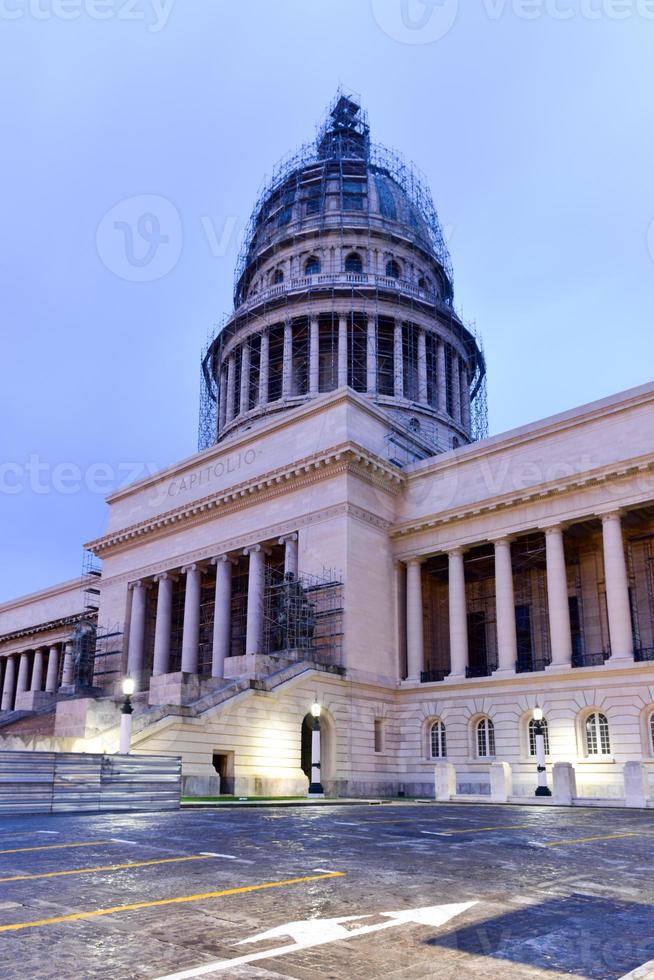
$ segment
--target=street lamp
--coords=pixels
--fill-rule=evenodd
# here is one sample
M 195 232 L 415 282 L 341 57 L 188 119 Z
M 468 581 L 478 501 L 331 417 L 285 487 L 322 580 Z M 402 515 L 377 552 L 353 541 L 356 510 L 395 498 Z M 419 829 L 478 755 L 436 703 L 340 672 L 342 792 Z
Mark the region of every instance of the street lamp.
M 131 745 L 133 707 L 131 701 L 131 695 L 133 695 L 135 688 L 135 683 L 133 679 L 129 677 L 124 677 L 122 684 L 122 692 L 125 698 L 121 708 L 120 740 L 119 745 L 119 754 L 129 754 Z
M 547 784 L 547 774 L 545 762 L 544 716 L 542 708 L 535 706 L 533 713 L 534 729 L 537 764 L 538 784 L 535 792 L 535 796 L 551 796 L 552 794 Z
M 312 722 L 311 755 L 311 780 L 308 791 L 308 797 L 324 797 L 324 790 L 320 779 L 321 771 L 321 732 L 320 725 L 321 707 L 317 699 L 312 705 L 311 710 Z

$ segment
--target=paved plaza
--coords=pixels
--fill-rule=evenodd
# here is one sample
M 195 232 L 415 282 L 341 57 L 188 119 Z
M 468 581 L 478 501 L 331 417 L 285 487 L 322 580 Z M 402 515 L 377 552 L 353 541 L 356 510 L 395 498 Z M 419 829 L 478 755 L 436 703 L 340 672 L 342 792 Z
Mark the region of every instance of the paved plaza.
M 117 980 L 170 977 L 353 978 L 538 978 L 577 977 L 602 980 L 622 977 L 654 958 L 654 887 L 651 873 L 654 830 L 650 813 L 644 811 L 403 804 L 199 809 L 156 815 L 88 815 L 0 819 L 0 961 L 3 980 L 49 977 Z

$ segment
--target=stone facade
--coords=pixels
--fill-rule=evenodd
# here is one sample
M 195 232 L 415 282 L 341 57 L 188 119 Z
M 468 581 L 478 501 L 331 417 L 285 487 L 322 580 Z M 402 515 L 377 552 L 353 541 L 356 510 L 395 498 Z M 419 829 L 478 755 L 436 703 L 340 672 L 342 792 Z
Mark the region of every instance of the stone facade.
M 0 607 L 4 718 L 15 709 L 37 709 L 63 687 L 52 736 L 5 726 L 2 742 L 9 747 L 117 750 L 120 682 L 126 674 L 135 680 L 134 744 L 140 753 L 181 754 L 187 792 L 303 793 L 307 790 L 306 718 L 314 701 L 321 705 L 322 783 L 330 795 L 434 795 L 434 767 L 442 795 L 531 798 L 535 784 L 534 707 L 544 709 L 549 785 L 569 786 L 572 765 L 578 796 L 598 800 L 649 799 L 654 749 L 654 385 L 648 385 L 493 438 L 473 442 L 470 387 L 483 355 L 451 309 L 451 278 L 444 255 L 406 218 L 400 237 L 401 197 L 392 220 L 380 213 L 378 175 L 356 146 L 368 174 L 370 236 L 363 242 L 359 210 L 346 221 L 347 234 L 298 210 L 303 198 L 293 199 L 288 224 L 268 231 L 261 209 L 238 282 L 234 315 L 206 363 L 216 385 L 216 431 L 207 450 L 110 496 L 107 533 L 87 546 L 103 561 L 97 624 L 114 638 L 96 657 L 91 690 L 76 690 L 71 628 L 80 617 L 79 595 L 71 585 Z M 280 376 L 273 383 L 266 345 L 272 338 L 281 351 Z M 393 369 L 389 380 L 378 348 L 383 331 Z M 429 418 L 439 433 L 430 447 L 421 428 Z M 402 442 L 411 457 L 401 463 L 388 448 Z M 362 271 L 345 271 L 345 262 L 357 252 Z M 395 277 L 391 261 L 411 271 L 408 279 Z M 363 374 L 351 353 L 361 339 Z M 413 289 L 410 319 L 403 304 Z M 323 338 L 334 336 L 333 358 Z

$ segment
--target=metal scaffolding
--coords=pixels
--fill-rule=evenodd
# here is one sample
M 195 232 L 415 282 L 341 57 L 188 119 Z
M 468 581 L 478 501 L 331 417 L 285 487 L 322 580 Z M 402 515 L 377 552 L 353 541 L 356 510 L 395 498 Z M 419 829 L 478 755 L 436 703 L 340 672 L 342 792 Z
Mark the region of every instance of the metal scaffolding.
M 313 140 L 282 160 L 261 188 L 251 215 L 235 270 L 234 311 L 215 325 L 203 351 L 198 446 L 201 451 L 213 445 L 218 437 L 222 354 L 225 345 L 236 333 L 246 337 L 263 318 L 280 317 L 270 329 L 268 413 L 287 406 L 282 396 L 284 323 L 292 323 L 293 398 L 309 397 L 309 321 L 312 314 L 319 318 L 320 393 L 337 388 L 338 354 L 338 307 L 349 300 L 352 310 L 348 317 L 348 387 L 366 392 L 366 317 L 374 317 L 378 352 L 376 386 L 379 396 L 393 396 L 393 352 L 388 343 L 394 317 L 402 323 L 405 369 L 404 390 L 398 394 L 419 411 L 417 384 L 419 358 L 427 358 L 427 410 L 443 412 L 437 396 L 434 340 L 428 332 L 424 351 L 417 345 L 415 320 L 419 314 L 432 319 L 458 340 L 465 353 L 472 402 L 470 424 L 473 441 L 488 436 L 485 357 L 477 332 L 457 315 L 452 303 L 452 266 L 445 240 L 426 180 L 415 167 L 396 152 L 370 142 L 368 119 L 357 97 L 339 90 Z M 260 282 L 260 268 L 279 248 L 305 241 L 306 231 L 311 230 L 313 247 L 320 252 L 320 242 L 339 234 L 342 249 L 365 249 L 369 254 L 400 225 L 403 243 L 415 258 L 416 268 L 409 277 L 381 274 L 389 269 L 364 270 L 363 266 L 335 270 L 306 265 L 283 277 Z M 260 340 L 254 334 L 248 344 L 249 389 L 246 398 L 247 409 L 256 408 L 261 357 Z M 424 457 L 425 443 L 431 455 L 457 446 L 430 438 L 427 423 L 422 447 L 410 455 L 410 461 Z M 240 351 L 236 352 L 231 399 L 242 400 Z M 419 266 L 436 262 L 438 283 L 419 273 Z M 447 367 L 447 405 L 452 410 L 456 387 Z M 454 356 L 447 346 L 448 365 Z

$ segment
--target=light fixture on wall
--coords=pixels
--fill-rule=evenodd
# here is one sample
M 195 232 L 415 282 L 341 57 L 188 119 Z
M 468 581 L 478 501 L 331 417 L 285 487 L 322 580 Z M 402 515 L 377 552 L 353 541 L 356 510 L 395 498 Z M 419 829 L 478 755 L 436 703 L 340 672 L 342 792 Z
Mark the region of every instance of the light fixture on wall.
M 311 707 L 311 714 L 313 722 L 311 736 L 311 779 L 308 791 L 308 797 L 324 797 L 324 790 L 321 781 L 321 731 L 320 727 L 321 705 L 316 697 Z
M 537 763 L 537 770 L 538 784 L 535 793 L 536 796 L 551 796 L 552 794 L 547 784 L 547 774 L 545 762 L 545 731 L 543 710 L 537 704 L 533 711 L 534 732 Z
M 122 692 L 124 696 L 124 701 L 121 707 L 121 719 L 120 730 L 119 753 L 124 755 L 129 754 L 131 746 L 133 704 L 132 706 L 131 697 L 134 693 L 135 689 L 135 682 L 133 678 L 129 677 L 125 677 L 122 682 Z

